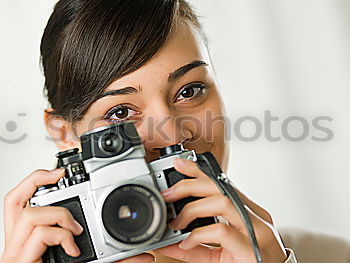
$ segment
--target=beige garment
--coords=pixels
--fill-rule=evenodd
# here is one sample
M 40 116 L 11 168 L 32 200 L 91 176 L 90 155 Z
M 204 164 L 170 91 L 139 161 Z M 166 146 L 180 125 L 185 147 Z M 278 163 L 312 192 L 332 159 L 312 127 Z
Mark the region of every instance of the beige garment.
M 284 243 L 287 248 L 292 248 L 294 252 L 299 263 L 350 263 L 350 237 L 348 240 L 347 238 L 338 236 L 299 229 L 293 228 L 287 228 L 279 230 L 281 235 Z

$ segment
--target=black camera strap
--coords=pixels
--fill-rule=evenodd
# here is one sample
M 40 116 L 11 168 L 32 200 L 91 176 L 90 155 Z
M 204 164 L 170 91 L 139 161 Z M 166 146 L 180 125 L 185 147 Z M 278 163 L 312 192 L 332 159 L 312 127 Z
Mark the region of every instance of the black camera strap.
M 250 240 L 256 259 L 257 263 L 263 263 L 262 259 L 261 254 L 257 240 L 252 223 L 243 203 L 229 179 L 222 171 L 214 156 L 209 152 L 197 155 L 197 161 L 200 165 L 199 166 L 202 171 L 201 163 L 210 171 L 208 172 L 204 171 L 207 175 L 218 187 L 220 191 L 232 201 L 246 227 Z

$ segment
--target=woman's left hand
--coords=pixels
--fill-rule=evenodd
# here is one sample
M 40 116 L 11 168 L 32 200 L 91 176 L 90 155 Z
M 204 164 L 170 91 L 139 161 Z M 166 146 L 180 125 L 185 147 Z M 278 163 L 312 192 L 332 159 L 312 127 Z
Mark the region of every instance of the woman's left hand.
M 170 188 L 162 192 L 164 198 L 166 202 L 173 202 L 189 196 L 202 197 L 201 199 L 188 203 L 182 210 L 178 216 L 173 220 L 171 224 L 174 229 L 183 229 L 196 218 L 215 216 L 223 216 L 230 224 L 218 223 L 194 229 L 188 237 L 180 243 L 157 249 L 156 252 L 182 261 L 193 263 L 255 263 L 256 261 L 247 231 L 236 209 L 230 200 L 221 193 L 211 179 L 200 170 L 196 163 L 189 160 L 179 159 L 175 159 L 174 164 L 174 168 L 179 172 L 193 178 L 181 180 Z M 251 219 L 262 255 L 263 262 L 274 263 L 283 263 L 287 257 L 285 249 L 277 232 L 273 224 L 273 220 L 268 212 L 247 198 L 242 193 L 238 192 L 247 209 L 247 211 Z M 211 244 L 210 243 L 220 244 L 221 248 L 212 249 L 200 244 Z

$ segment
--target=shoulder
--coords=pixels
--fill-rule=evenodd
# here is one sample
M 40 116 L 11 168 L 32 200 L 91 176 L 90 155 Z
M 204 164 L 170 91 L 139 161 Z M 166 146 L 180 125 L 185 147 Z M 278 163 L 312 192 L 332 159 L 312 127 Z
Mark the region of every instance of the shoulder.
M 296 228 L 284 228 L 279 231 L 282 237 L 285 247 L 290 248 L 294 251 L 298 262 L 307 263 L 327 263 L 331 262 L 338 263 L 350 263 L 350 239 L 337 235 L 330 234 Z

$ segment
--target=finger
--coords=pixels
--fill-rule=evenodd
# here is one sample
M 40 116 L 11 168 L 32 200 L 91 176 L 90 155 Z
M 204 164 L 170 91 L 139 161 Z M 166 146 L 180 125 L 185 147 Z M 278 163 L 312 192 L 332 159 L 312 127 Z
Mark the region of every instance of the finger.
M 212 253 L 215 252 L 215 254 L 221 252 L 221 249 L 213 250 L 213 251 L 203 246 L 198 246 L 192 249 L 186 250 L 179 248 L 179 243 L 178 243 L 176 244 L 175 244 L 160 248 L 155 250 L 155 252 L 165 256 L 169 257 L 186 262 L 197 263 L 216 262 L 220 262 L 218 261 L 208 261 L 213 257 Z M 165 259 L 164 262 L 166 262 Z
M 187 175 L 187 176 L 191 177 L 200 178 L 207 177 L 204 172 L 200 170 L 200 169 L 196 163 L 190 160 L 180 159 L 182 158 L 176 158 L 173 163 L 176 170 L 183 174 Z M 245 204 L 250 207 L 253 211 L 267 222 L 271 224 L 273 224 L 273 220 L 270 214 L 264 209 L 252 201 L 250 199 L 237 189 L 236 189 L 238 193 L 244 204 Z M 217 191 L 219 191 L 216 186 L 212 183 L 216 190 Z
M 16 187 L 6 194 L 4 201 L 4 217 L 5 233 L 5 237 L 6 241 L 7 241 L 12 231 L 17 218 L 21 212 L 26 206 L 28 201 L 32 196 L 38 187 L 49 184 L 53 184 L 57 182 L 64 174 L 64 169 L 56 169 L 51 171 L 43 170 L 37 170 L 32 173 L 19 183 Z
M 201 218 L 215 216 L 221 216 L 225 218 L 228 222 L 230 226 L 236 229 L 236 231 L 248 237 L 248 233 L 245 225 L 240 215 L 235 207 L 229 198 L 220 194 L 215 195 L 211 196 L 205 198 L 190 202 L 184 206 L 180 213 L 171 223 L 173 229 L 183 229 L 190 223 L 197 218 Z M 248 207 L 247 212 L 249 217 L 256 232 L 261 236 L 265 235 L 260 232 L 266 233 L 266 230 L 269 230 L 269 227 L 264 220 L 260 218 L 252 211 Z
M 118 261 L 116 262 L 121 263 L 148 263 L 155 262 L 155 259 L 153 255 L 147 253 L 143 253 L 145 254 L 142 254 Z
M 225 224 L 220 223 L 216 223 L 211 225 L 199 228 L 194 229 L 188 237 L 179 244 L 179 247 L 184 250 L 190 250 L 201 244 L 211 244 L 209 243 L 219 244 L 225 249 L 229 250 L 234 257 L 244 258 L 248 258 L 252 256 L 252 251 L 245 236 L 244 236 L 239 233 L 233 228 Z M 241 261 L 244 262 L 244 260 Z
M 82 226 L 76 221 L 68 210 L 68 209 L 61 207 L 33 207 L 35 208 L 27 207 L 22 213 L 17 223 L 10 239 L 10 247 L 20 248 L 28 237 L 30 236 L 32 231 L 38 226 L 42 225 L 47 226 L 58 225 L 63 228 L 71 232 L 75 235 L 80 235 L 83 230 Z
M 197 218 L 201 218 L 213 216 L 222 216 L 233 226 L 239 231 L 243 231 L 244 226 L 239 214 L 234 206 L 230 200 L 226 197 L 220 194 L 215 195 L 211 196 L 191 202 L 185 205 L 178 216 L 171 222 L 172 228 L 177 229 L 183 229 L 190 223 Z
M 48 246 L 61 245 L 67 255 L 74 257 L 80 256 L 80 251 L 76 244 L 75 244 L 73 236 L 71 232 L 65 229 L 60 228 L 56 227 L 43 226 L 39 226 L 35 228 L 25 244 L 19 256 L 26 259 L 26 262 L 35 262 L 40 259 L 43 254 Z
M 217 188 L 211 180 L 206 178 L 200 179 L 184 179 L 178 182 L 169 188 L 161 192 L 163 197 L 166 202 L 173 202 L 190 196 L 197 197 L 203 197 L 211 195 L 217 194 L 218 192 Z
M 177 171 L 190 177 L 201 178 L 205 177 L 205 178 L 209 180 L 213 186 L 216 192 L 220 192 L 219 191 L 214 183 L 206 176 L 204 172 L 200 170 L 200 169 L 196 163 L 190 160 L 180 159 L 182 158 L 176 158 L 174 161 L 174 166 Z M 270 214 L 264 209 L 252 201 L 241 192 L 237 189 L 236 190 L 238 193 L 244 204 L 245 204 L 250 207 L 253 211 L 267 222 L 271 224 L 273 224 L 273 220 Z M 193 196 L 199 196 L 194 194 Z
M 57 182 L 64 174 L 65 169 L 55 169 L 51 171 L 43 170 L 37 170 L 32 173 L 21 181 L 17 186 L 6 195 L 7 204 L 12 205 L 18 205 L 22 207 L 25 207 L 28 200 L 31 198 L 38 187 L 45 185 L 57 183 Z
M 207 177 L 207 175 L 198 167 L 197 163 L 193 162 L 193 161 L 180 158 L 175 158 L 173 164 L 175 169 L 179 172 L 190 177 L 198 178 L 201 177 Z

